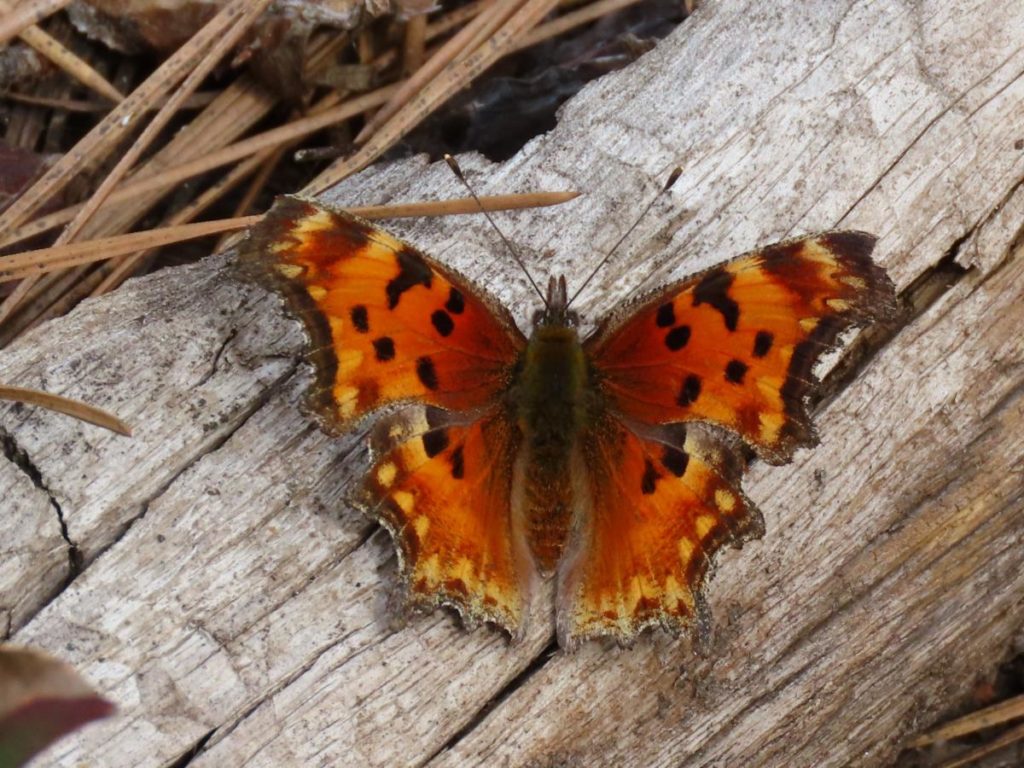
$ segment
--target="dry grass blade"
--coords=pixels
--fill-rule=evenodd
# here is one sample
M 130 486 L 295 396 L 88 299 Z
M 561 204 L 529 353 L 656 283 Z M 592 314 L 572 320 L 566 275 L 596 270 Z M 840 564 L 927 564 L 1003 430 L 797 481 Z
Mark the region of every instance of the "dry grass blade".
M 167 221 L 167 225 L 172 226 L 188 223 L 216 202 L 232 188 L 257 171 L 261 165 L 272 152 L 267 150 L 235 166 L 217 183 L 205 190 L 203 194 L 176 213 Z M 133 252 L 123 257 L 114 259 L 109 272 L 105 274 L 98 284 L 90 290 L 89 296 L 98 296 L 112 291 L 126 281 L 145 259 L 156 252 L 151 248 Z M 227 234 L 224 235 L 213 250 L 218 252 Z M 227 232 L 237 231 L 232 229 Z
M 241 19 L 249 18 L 254 11 L 242 0 L 237 0 L 224 8 L 179 49 L 82 139 L 73 149 L 59 160 L 0 216 L 0 231 L 21 224 L 44 200 L 62 187 L 88 162 L 95 162 L 113 148 L 112 137 L 116 141 L 137 117 L 137 112 L 147 112 L 151 104 L 160 99 L 184 77 L 191 88 L 198 86 L 198 80 L 188 75 L 214 65 L 204 55 L 211 47 L 220 46 Z M 57 245 L 70 241 L 108 195 L 119 174 L 123 173 L 138 155 L 145 142 L 139 141 L 84 206 L 80 207 L 68 230 L 57 241 Z M 33 287 L 34 279 L 29 279 L 16 287 L 0 306 L 0 323 L 24 301 Z M 159 112 L 153 123 L 165 121 L 173 112 L 167 105 Z M 267 1 L 263 0 L 252 7 L 258 8 Z
M 72 77 L 106 98 L 116 103 L 125 97 L 121 93 L 86 62 L 68 50 L 55 39 L 40 28 L 33 26 L 29 26 L 18 33 L 23 41 Z M 0 0 L 0 15 L 8 16 L 13 10 L 6 0 Z
M 240 218 L 205 222 L 132 233 L 76 243 L 72 243 L 0 257 L 0 282 L 31 276 L 37 276 L 54 270 L 107 259 L 141 250 L 250 226 L 260 219 L 259 215 Z
M 234 168 L 220 180 L 167 220 L 166 226 L 175 226 L 190 222 L 246 178 L 261 169 L 269 158 L 277 150 L 264 150 L 263 152 L 247 159 Z M 155 253 L 155 248 L 138 251 L 118 259 L 114 259 L 109 271 L 95 287 L 91 289 L 90 296 L 97 296 L 113 290 L 132 274 L 146 258 Z M 212 250 L 219 251 L 226 237 L 238 230 L 229 230 Z M 245 214 L 243 210 L 237 216 Z
M 424 36 L 427 43 L 452 31 L 473 18 L 489 5 L 483 0 L 478 0 L 448 12 L 436 20 L 427 22 Z M 394 63 L 399 51 L 393 47 L 385 51 L 374 59 L 372 63 L 375 71 L 382 72 Z M 428 57 L 433 53 L 425 50 L 423 56 Z
M 429 22 L 427 26 L 426 37 L 428 41 L 447 33 L 473 18 L 485 8 L 487 4 L 484 0 L 479 0 L 458 8 L 454 9 L 435 21 Z
M 1024 723 L 1002 734 L 988 743 L 973 749 L 952 760 L 942 764 L 940 768 L 961 768 L 975 762 L 988 755 L 1024 739 Z
M 130 94 L 118 104 L 71 149 L 52 166 L 25 192 L 0 215 L 0 232 L 7 232 L 20 225 L 47 200 L 51 199 L 88 164 L 97 162 L 119 143 L 154 102 L 161 100 L 193 69 L 203 54 L 232 25 L 233 17 L 225 18 L 218 14 L 218 24 L 209 23 L 202 28 Z
M 148 111 L 148 106 L 161 98 L 200 64 L 205 52 L 224 38 L 240 18 L 246 18 L 245 3 L 239 0 L 222 10 L 166 61 L 129 96 L 122 101 L 73 148 L 56 162 L 45 174 L 0 215 L 0 233 L 20 224 L 50 196 L 56 194 L 86 163 L 98 161 L 109 151 L 141 113 Z M 22 303 L 35 281 L 30 277 L 16 287 L 0 306 L 0 323 Z M 103 200 L 103 186 L 80 210 L 81 220 L 72 223 L 71 231 L 57 240 L 65 243 Z
M 40 106 L 70 112 L 94 113 L 107 111 L 110 107 L 107 101 L 94 101 L 82 99 L 58 98 L 50 98 L 36 95 L 20 93 L 4 89 L 0 94 L 0 98 L 34 106 Z
M 40 275 L 60 269 L 121 256 L 143 250 L 227 231 L 238 230 L 255 224 L 262 216 L 254 215 L 213 221 L 179 225 L 76 243 L 69 243 L 0 257 L 0 282 Z M 431 201 L 394 205 L 352 207 L 345 210 L 368 219 L 397 218 L 420 216 L 470 214 L 480 212 L 477 204 L 471 197 L 441 201 Z M 539 192 L 481 197 L 480 202 L 486 210 L 505 210 L 553 205 L 565 202 L 578 196 L 577 192 Z
M 314 192 L 321 191 L 365 167 L 382 154 L 455 92 L 462 88 L 512 48 L 518 38 L 531 29 L 557 4 L 557 0 L 528 0 L 494 35 L 492 39 L 465 57 L 449 64 L 352 156 L 335 162 L 316 178 L 305 190 Z
M 3 16 L 0 20 L 0 45 L 6 44 L 10 39 L 48 16 L 70 4 L 71 0 L 21 0 L 12 11 L 5 11 Z
M 211 45 L 196 65 L 157 113 L 132 145 L 120 159 L 56 241 L 57 245 L 70 242 L 107 198 L 113 189 L 167 124 L 183 103 L 198 87 L 213 68 L 269 4 L 270 0 L 233 0 L 204 26 L 221 29 L 224 33 L 211 40 Z
M 132 433 L 131 428 L 125 422 L 108 412 L 96 407 L 64 397 L 31 389 L 0 385 L 0 399 L 14 401 L 42 407 L 52 411 L 58 412 L 129 437 Z
M 127 200 L 144 193 L 168 188 L 194 176 L 248 157 L 260 151 L 290 142 L 361 113 L 384 102 L 397 86 L 387 86 L 378 90 L 350 100 L 328 110 L 264 132 L 214 151 L 201 158 L 164 169 L 137 181 L 130 181 L 113 191 L 108 198 L 110 202 Z M 42 217 L 0 238 L 0 246 L 6 246 L 32 237 L 70 220 L 82 206 L 75 205 Z
M 512 51 L 517 51 L 531 46 L 565 33 L 583 24 L 588 23 L 604 16 L 640 2 L 640 0 L 599 0 L 544 24 L 525 34 L 522 39 L 513 46 Z
M 567 191 L 563 192 L 547 192 L 517 193 L 479 197 L 480 205 L 471 197 L 457 198 L 448 200 L 347 208 L 348 212 L 370 220 L 378 219 L 405 218 L 426 216 L 478 214 L 481 207 L 488 211 L 510 210 L 551 206 L 567 202 L 579 196 L 580 192 Z
M 906 745 L 911 748 L 920 748 L 941 741 L 946 741 L 966 735 L 1019 718 L 1024 717 L 1024 696 L 1018 696 L 974 712 L 950 722 L 916 738 Z
M 426 14 L 420 14 L 410 18 L 405 27 L 404 42 L 403 71 L 408 75 L 419 69 L 423 62 L 426 43 L 427 19 Z
M 498 0 L 493 5 L 481 12 L 431 56 L 429 60 L 407 80 L 398 89 L 381 109 L 369 119 L 355 139 L 356 144 L 363 143 L 400 109 L 410 101 L 423 87 L 463 53 L 472 50 L 479 45 L 479 39 L 491 36 L 521 5 L 520 0 Z

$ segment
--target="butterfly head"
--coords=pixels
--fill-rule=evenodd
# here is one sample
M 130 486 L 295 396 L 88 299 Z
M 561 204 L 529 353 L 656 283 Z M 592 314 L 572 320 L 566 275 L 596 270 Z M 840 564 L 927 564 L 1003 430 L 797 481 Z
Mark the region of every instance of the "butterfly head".
M 564 276 L 555 277 L 551 276 L 549 281 L 545 306 L 533 315 L 533 327 L 550 326 L 577 327 L 579 321 L 579 315 L 568 308 L 568 298 L 566 281 Z

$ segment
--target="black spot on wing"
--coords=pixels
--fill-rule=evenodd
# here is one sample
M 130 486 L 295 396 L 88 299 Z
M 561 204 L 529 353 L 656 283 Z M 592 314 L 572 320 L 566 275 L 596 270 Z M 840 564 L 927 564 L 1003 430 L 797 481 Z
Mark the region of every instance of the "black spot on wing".
M 430 288 L 432 280 L 432 274 L 430 269 L 417 253 L 408 248 L 403 248 L 396 253 L 399 264 L 399 274 L 386 284 L 386 292 L 389 309 L 394 309 L 398 304 L 402 294 L 418 285 Z
M 641 490 L 644 495 L 649 495 L 654 493 L 656 486 L 656 482 L 659 476 L 657 471 L 650 459 L 645 459 L 645 469 L 641 481 Z
M 395 355 L 395 348 L 393 340 L 387 336 L 376 339 L 372 342 L 375 352 L 376 359 L 381 362 L 385 362 L 394 359 Z
M 424 386 L 429 390 L 436 390 L 439 386 L 434 364 L 429 356 L 424 356 L 417 359 L 416 364 L 416 372 L 419 379 Z
M 462 479 L 464 475 L 464 466 L 463 447 L 460 445 L 452 451 L 450 459 L 451 461 L 451 474 L 454 479 Z
M 698 306 L 703 303 L 707 303 L 721 314 L 728 330 L 735 331 L 737 327 L 739 316 L 739 306 L 729 295 L 729 289 L 734 279 L 734 275 L 720 267 L 711 270 L 702 278 L 693 293 L 693 306 Z
M 733 359 L 727 365 L 725 371 L 725 377 L 730 383 L 741 384 L 748 369 L 747 365 L 741 361 Z
M 688 406 L 695 402 L 699 396 L 701 391 L 701 381 L 700 377 L 694 374 L 690 374 L 685 378 L 677 398 L 677 403 L 681 406 Z
M 463 295 L 456 288 L 452 287 L 450 290 L 448 301 L 446 302 L 445 307 L 451 314 L 461 314 L 464 310 L 465 305 Z
M 674 328 L 667 333 L 664 341 L 669 350 L 673 351 L 677 351 L 685 347 L 690 338 L 691 332 L 690 326 L 683 325 Z
M 772 333 L 767 331 L 761 330 L 756 335 L 753 350 L 753 355 L 758 358 L 764 358 L 770 350 L 773 344 L 774 338 Z
M 422 436 L 423 447 L 426 454 L 429 458 L 433 458 L 447 448 L 449 444 L 449 440 L 447 430 L 442 428 L 430 431 L 426 433 Z
M 350 310 L 350 315 L 354 328 L 360 333 L 367 333 L 369 329 L 367 308 L 363 305 L 356 305 Z
M 675 322 L 674 304 L 671 301 L 659 307 L 656 316 L 656 325 L 663 328 L 672 326 Z
M 662 463 L 671 473 L 677 477 L 681 477 L 685 474 L 689 459 L 688 455 L 685 451 L 673 446 L 665 446 L 662 458 Z
M 431 322 L 434 327 L 441 336 L 446 337 L 450 335 L 454 328 L 454 323 L 450 315 L 445 310 L 437 310 L 431 314 Z

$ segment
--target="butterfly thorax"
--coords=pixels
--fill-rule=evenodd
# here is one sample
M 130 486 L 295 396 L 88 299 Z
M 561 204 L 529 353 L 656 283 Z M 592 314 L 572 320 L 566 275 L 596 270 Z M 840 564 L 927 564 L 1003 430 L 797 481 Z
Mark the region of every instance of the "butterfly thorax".
M 588 414 L 587 363 L 575 325 L 565 312 L 563 302 L 555 301 L 540 315 L 522 357 L 511 393 L 520 429 L 524 438 L 521 465 L 524 476 L 523 522 L 536 564 L 542 576 L 552 573 L 561 556 L 572 521 L 571 463 L 578 436 Z

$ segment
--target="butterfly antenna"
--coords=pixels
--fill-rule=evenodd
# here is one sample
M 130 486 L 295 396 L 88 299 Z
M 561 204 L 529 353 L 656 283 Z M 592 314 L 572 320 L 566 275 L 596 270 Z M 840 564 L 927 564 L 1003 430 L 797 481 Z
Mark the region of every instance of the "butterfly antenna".
M 675 167 L 665 184 L 656 196 L 652 198 L 634 222 L 620 238 L 596 267 L 592 271 L 574 293 L 567 303 L 566 307 L 570 306 L 606 263 L 610 260 L 617 250 L 630 235 L 644 218 L 657 200 L 662 195 L 669 191 L 681 175 L 682 171 L 681 167 Z
M 445 154 L 444 159 L 453 172 L 463 184 L 491 225 L 502 240 L 515 261 L 525 275 L 531 285 L 547 308 L 548 304 L 546 296 L 541 290 L 526 267 L 518 252 L 498 227 L 468 182 L 455 158 L 449 154 Z

